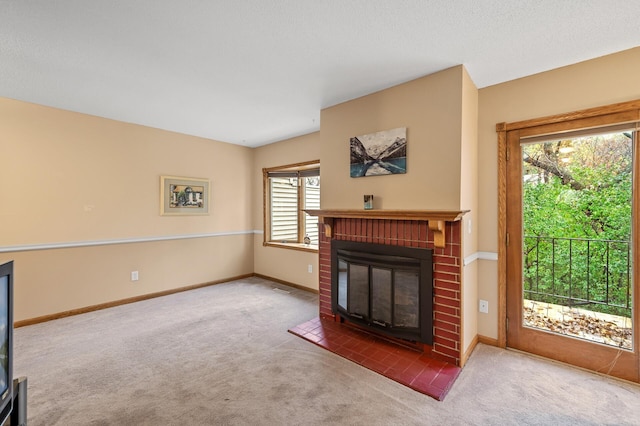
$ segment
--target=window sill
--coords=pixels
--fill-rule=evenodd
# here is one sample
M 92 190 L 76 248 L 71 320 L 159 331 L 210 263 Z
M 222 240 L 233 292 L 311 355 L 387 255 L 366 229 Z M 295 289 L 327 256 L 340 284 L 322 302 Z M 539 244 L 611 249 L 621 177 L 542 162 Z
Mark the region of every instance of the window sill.
M 309 252 L 316 253 L 318 252 L 318 245 L 308 245 L 300 243 L 290 243 L 268 242 L 263 242 L 263 246 L 275 247 Z

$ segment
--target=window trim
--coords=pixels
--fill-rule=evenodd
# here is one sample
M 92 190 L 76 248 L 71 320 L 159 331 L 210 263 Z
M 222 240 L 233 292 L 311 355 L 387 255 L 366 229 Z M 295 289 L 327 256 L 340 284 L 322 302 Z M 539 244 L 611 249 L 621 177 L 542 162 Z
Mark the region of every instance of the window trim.
M 270 241 L 271 229 L 271 208 L 270 195 L 269 174 L 275 172 L 291 172 L 296 174 L 308 170 L 320 169 L 320 160 L 314 160 L 303 162 L 281 166 L 262 169 L 263 177 L 263 246 L 276 247 L 301 251 L 318 253 L 319 245 L 307 245 L 297 242 L 280 242 Z M 305 219 L 303 210 L 298 207 L 298 224 Z M 298 206 L 303 205 L 302 195 L 302 191 L 298 191 Z M 301 233 L 300 226 L 298 232 Z

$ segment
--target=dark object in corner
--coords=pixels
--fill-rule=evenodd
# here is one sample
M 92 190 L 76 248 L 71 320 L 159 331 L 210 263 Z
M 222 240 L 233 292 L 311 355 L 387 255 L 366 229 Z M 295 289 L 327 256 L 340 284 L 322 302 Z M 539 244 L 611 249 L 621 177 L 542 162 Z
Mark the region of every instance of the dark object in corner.
M 22 376 L 13 380 L 13 409 L 10 416 L 10 426 L 27 426 L 27 377 Z

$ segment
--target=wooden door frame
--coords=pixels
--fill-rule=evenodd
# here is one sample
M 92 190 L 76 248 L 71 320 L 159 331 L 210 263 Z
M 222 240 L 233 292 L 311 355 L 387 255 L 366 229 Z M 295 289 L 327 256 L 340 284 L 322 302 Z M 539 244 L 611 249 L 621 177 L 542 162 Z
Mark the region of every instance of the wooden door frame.
M 640 121 L 640 99 L 601 107 L 593 108 L 517 122 L 496 124 L 498 148 L 498 347 L 507 348 L 507 266 L 508 262 L 507 253 L 508 240 L 507 223 L 508 204 L 507 206 L 508 172 L 509 145 L 507 138 L 508 132 L 516 131 L 522 136 L 537 134 L 554 133 L 564 130 L 579 123 L 589 124 L 585 127 L 596 127 L 611 123 L 612 117 L 618 123 Z M 633 266 L 633 292 L 634 352 L 638 358 L 640 348 L 640 287 L 637 282 L 640 278 L 640 231 L 639 227 L 633 227 L 633 235 L 632 240 L 634 253 Z M 635 193 L 640 193 L 640 173 L 634 173 L 634 212 L 640 211 L 640 196 L 635 196 Z M 640 149 L 634 150 L 635 171 L 639 171 Z M 635 377 L 630 379 L 640 383 L 640 377 Z M 634 223 L 640 222 L 639 217 L 633 217 Z

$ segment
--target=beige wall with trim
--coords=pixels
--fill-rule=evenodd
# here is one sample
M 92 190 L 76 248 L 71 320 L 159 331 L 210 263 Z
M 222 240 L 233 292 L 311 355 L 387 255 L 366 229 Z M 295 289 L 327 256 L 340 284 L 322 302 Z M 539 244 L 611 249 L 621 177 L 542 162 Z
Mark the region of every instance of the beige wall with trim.
M 462 255 L 463 259 L 476 255 L 478 245 L 476 220 L 478 213 L 478 185 L 477 181 L 478 167 L 478 140 L 477 136 L 478 118 L 478 90 L 468 74 L 467 70 L 462 68 L 462 81 L 461 142 L 460 164 L 460 209 L 470 211 L 463 216 L 461 227 Z M 478 319 L 478 276 L 477 261 L 470 261 L 463 264 L 461 304 L 462 308 L 461 319 L 462 327 L 461 340 L 462 353 L 466 354 L 473 344 L 478 333 L 477 323 Z
M 254 272 L 263 275 L 312 289 L 317 291 L 319 285 L 318 262 L 318 254 L 314 252 L 308 252 L 272 246 L 263 246 L 264 236 L 263 209 L 263 184 L 262 169 L 301 163 L 320 159 L 320 135 L 318 131 L 317 132 L 256 148 L 254 152 L 253 183 L 254 187 L 253 200 L 253 217 L 254 229 L 263 231 L 254 235 Z M 308 265 L 311 265 L 312 272 L 308 273 Z M 323 180 L 320 187 L 324 190 Z
M 481 89 L 479 93 L 479 124 L 478 128 L 479 156 L 478 191 L 480 195 L 478 223 L 479 233 L 479 251 L 497 253 L 498 245 L 497 143 L 496 124 L 500 122 L 513 122 L 564 113 L 626 101 L 640 99 L 640 80 L 638 72 L 640 68 L 640 47 L 505 83 Z M 497 262 L 489 260 L 481 260 L 479 266 L 479 280 L 478 297 L 489 301 L 489 314 L 479 314 L 478 329 L 479 334 L 495 339 L 498 335 L 497 305 L 498 301 Z
M 158 292 L 232 278 L 252 273 L 253 234 L 124 244 L 5 253 L 0 254 L 0 259 L 14 259 L 16 278 L 14 305 L 15 309 L 15 321 L 26 320 Z M 139 271 L 139 281 L 131 282 L 129 273 L 134 270 Z
M 253 154 L 249 148 L 22 102 L 0 97 L 0 141 L 3 163 L 0 169 L 0 249 L 0 259 L 16 259 L 15 317 L 17 321 L 151 293 L 253 273 L 252 196 Z M 211 179 L 211 214 L 204 216 L 160 216 L 160 175 L 176 175 Z M 30 245 L 109 242 L 115 240 L 164 238 L 208 234 L 206 238 L 28 251 L 21 250 Z M 130 282 L 131 270 L 139 270 L 140 281 Z M 9 247 L 17 252 L 6 252 Z M 215 236 L 209 234 L 232 234 Z

